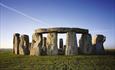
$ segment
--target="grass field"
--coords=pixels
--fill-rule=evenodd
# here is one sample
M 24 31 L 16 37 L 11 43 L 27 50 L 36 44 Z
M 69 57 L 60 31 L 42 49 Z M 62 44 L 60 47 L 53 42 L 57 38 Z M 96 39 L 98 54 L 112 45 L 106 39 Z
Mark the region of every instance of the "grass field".
M 15 55 L 11 53 L 13 52 L 9 51 L 0 51 L 0 70 L 115 70 L 115 57 L 112 55 L 85 55 L 69 56 L 33 56 L 25 55 L 27 56 L 23 55 L 25 56 L 19 55 Z

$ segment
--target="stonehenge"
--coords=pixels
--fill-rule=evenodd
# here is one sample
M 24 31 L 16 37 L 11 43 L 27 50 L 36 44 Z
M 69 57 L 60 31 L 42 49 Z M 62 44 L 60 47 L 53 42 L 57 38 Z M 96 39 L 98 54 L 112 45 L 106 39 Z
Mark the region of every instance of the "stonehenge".
M 104 54 L 104 47 L 103 45 L 106 39 L 104 38 L 107 38 L 103 35 L 97 35 L 96 39 L 95 40 L 95 44 L 92 44 L 92 38 L 91 34 L 90 34 L 88 29 L 74 28 L 70 28 L 58 27 L 56 28 L 40 28 L 35 30 L 32 36 L 32 42 L 29 41 L 29 36 L 24 34 L 24 35 L 19 36 L 21 35 L 19 33 L 15 33 L 13 36 L 13 53 L 15 54 L 37 56 L 46 55 L 50 56 L 55 55 L 70 55 L 87 54 Z M 58 34 L 62 34 L 65 33 L 66 35 L 66 44 L 64 45 L 62 37 L 60 40 L 59 38 L 59 46 L 58 43 Z M 78 44 L 77 40 L 77 36 L 76 35 L 78 34 L 82 34 Z M 43 34 L 47 34 L 46 38 L 45 36 L 44 38 Z

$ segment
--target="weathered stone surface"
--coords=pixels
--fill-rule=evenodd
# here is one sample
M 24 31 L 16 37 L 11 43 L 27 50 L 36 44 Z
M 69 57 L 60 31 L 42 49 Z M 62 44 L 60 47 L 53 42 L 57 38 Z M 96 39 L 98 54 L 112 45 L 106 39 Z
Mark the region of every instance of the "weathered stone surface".
M 20 34 L 19 33 L 15 33 L 13 36 L 13 53 L 18 54 L 19 54 L 19 48 L 20 38 Z
M 57 33 L 48 33 L 46 42 L 47 50 L 47 55 L 57 55 L 58 53 L 57 40 Z
M 29 51 L 30 51 L 32 43 L 29 43 Z
M 60 49 L 63 49 L 63 39 L 61 39 L 63 38 L 59 39 L 59 45 Z
M 105 42 L 106 38 L 104 35 L 97 35 L 96 40 L 95 49 L 96 47 L 96 54 L 104 54 L 105 52 L 103 44 Z
M 66 46 L 66 45 L 64 45 L 64 54 L 65 56 Z
M 78 49 L 77 42 L 76 33 L 74 32 L 67 32 L 66 47 L 65 54 L 66 55 L 74 55 L 78 54 Z
M 59 39 L 59 47 L 58 54 L 60 55 L 64 55 L 64 50 L 63 39 L 61 39 L 63 38 Z
M 93 50 L 92 45 L 92 39 L 91 34 L 83 34 L 80 39 L 79 42 L 80 52 L 86 54 L 92 54 L 92 48 Z
M 46 37 L 43 37 L 42 49 L 42 55 L 46 55 L 47 53 L 46 41 Z
M 28 55 L 30 53 L 29 48 L 29 36 L 27 35 L 21 35 L 19 47 L 19 54 L 24 55 Z
M 83 33 L 87 34 L 88 33 L 88 29 L 75 28 L 68 28 L 59 27 L 55 28 L 47 28 L 49 29 L 45 28 L 40 28 L 35 30 L 36 33 L 52 33 L 53 32 L 60 33 L 73 32 L 79 33 Z
M 42 45 L 42 34 L 34 33 L 32 36 L 32 42 L 31 46 L 30 55 L 34 55 L 38 56 L 41 55 Z
M 62 54 L 69 55 L 75 55 L 79 53 L 77 52 L 80 52 L 84 54 L 90 54 L 94 53 L 99 54 L 104 54 L 104 48 L 103 44 L 105 41 L 105 36 L 101 35 L 97 35 L 94 40 L 95 41 L 93 41 L 91 36 L 88 31 L 88 29 L 74 28 L 56 27 L 58 28 L 44 28 L 36 29 L 34 34 L 32 36 L 32 43 L 29 43 L 29 39 L 28 35 L 21 35 L 21 36 L 20 38 L 20 34 L 16 33 L 14 34 L 13 39 L 13 53 L 18 54 L 20 54 L 25 55 L 30 53 L 30 55 L 37 55 L 35 56 L 44 55 L 57 55 L 59 54 L 64 55 Z M 67 33 L 66 45 L 63 46 L 63 39 L 60 39 L 59 41 L 60 45 L 59 43 L 59 48 L 58 50 L 57 43 L 57 34 L 60 33 Z M 76 33 L 80 33 L 84 35 L 81 36 L 81 39 L 79 41 L 79 47 L 77 46 L 77 42 Z M 47 38 L 45 36 L 43 39 L 42 34 L 44 33 L 48 33 Z M 92 47 L 92 41 L 94 45 Z

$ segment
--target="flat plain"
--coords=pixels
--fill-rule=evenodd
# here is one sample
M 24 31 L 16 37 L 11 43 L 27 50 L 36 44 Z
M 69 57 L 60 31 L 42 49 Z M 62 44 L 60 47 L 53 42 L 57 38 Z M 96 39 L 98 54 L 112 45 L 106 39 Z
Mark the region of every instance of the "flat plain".
M 11 50 L 0 50 L 0 70 L 115 70 L 115 56 L 113 55 L 84 55 L 68 56 L 37 56 L 21 55 L 17 55 L 13 54 Z

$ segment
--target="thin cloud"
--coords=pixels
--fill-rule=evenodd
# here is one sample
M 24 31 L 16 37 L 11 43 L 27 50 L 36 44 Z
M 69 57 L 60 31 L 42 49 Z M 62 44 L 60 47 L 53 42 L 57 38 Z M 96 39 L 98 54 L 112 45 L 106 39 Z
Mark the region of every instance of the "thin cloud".
M 48 25 L 48 24 L 40 20 L 30 16 L 18 10 L 8 6 L 2 3 L 0 3 L 1 6 L 15 12 L 19 14 L 32 20 L 32 21 L 41 23 L 46 25 L 47 27 Z

